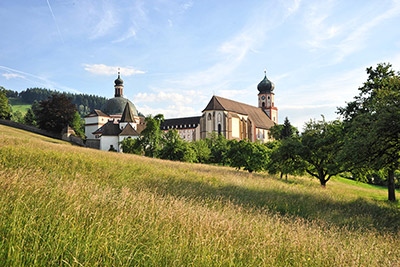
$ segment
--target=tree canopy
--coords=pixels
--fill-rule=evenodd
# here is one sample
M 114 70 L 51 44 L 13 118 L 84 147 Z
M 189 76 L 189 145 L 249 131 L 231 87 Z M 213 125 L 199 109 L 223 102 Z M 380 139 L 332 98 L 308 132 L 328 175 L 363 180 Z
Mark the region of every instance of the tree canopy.
M 385 63 L 383 64 L 378 64 L 376 68 L 369 67 L 367 70 L 368 77 L 366 82 L 359 89 L 359 95 L 354 98 L 354 101 L 347 103 L 347 107 L 339 108 L 339 113 L 343 116 L 345 129 L 344 149 L 340 156 L 342 160 L 352 172 L 363 173 L 370 169 L 379 170 L 385 169 L 387 171 L 388 191 L 388 198 L 391 202 L 395 200 L 395 186 L 394 173 L 399 168 L 400 150 L 400 73 L 397 73 L 392 69 L 390 64 Z
M 321 185 L 325 187 L 327 181 L 329 181 L 331 177 L 344 171 L 341 167 L 337 160 L 338 154 L 342 146 L 342 125 L 340 121 L 326 122 L 324 118 L 320 121 L 312 120 L 305 125 L 305 128 L 301 135 L 300 141 L 300 145 L 298 146 L 297 153 L 305 163 L 305 171 L 309 174 L 319 179 Z
M 72 103 L 70 98 L 63 94 L 54 94 L 46 100 L 41 101 L 39 104 L 39 109 L 36 111 L 37 121 L 39 128 L 57 133 L 60 133 L 64 127 L 68 125 L 72 125 L 75 115 L 76 110 L 76 106 Z
M 144 152 L 145 156 L 152 157 L 157 157 L 160 149 L 161 149 L 161 131 L 160 126 L 162 121 L 164 121 L 164 116 L 161 114 L 159 114 L 153 117 L 150 115 L 145 118 L 146 128 L 142 131 L 141 135 L 140 140 L 139 140 Z
M 2 87 L 0 87 L 0 119 L 5 119 L 9 120 L 11 117 L 11 110 L 10 106 L 8 102 L 8 99 L 6 95 L 6 89 L 5 89 Z

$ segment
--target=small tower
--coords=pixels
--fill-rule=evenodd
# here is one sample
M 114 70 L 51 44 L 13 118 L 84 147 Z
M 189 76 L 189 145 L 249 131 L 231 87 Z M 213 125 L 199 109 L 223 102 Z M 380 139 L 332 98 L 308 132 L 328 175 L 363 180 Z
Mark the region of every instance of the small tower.
M 124 84 L 123 86 L 123 81 L 120 77 L 120 69 L 118 69 L 118 77 L 115 81 L 115 86 L 114 84 L 115 90 L 115 95 L 113 96 L 118 97 L 123 97 L 123 90 Z
M 278 122 L 278 110 L 274 105 L 274 84 L 267 78 L 266 74 L 266 70 L 264 70 L 265 75 L 263 80 L 258 84 L 257 88 L 259 92 L 258 97 L 258 106 L 263 109 L 263 110 L 275 124 L 276 123 Z

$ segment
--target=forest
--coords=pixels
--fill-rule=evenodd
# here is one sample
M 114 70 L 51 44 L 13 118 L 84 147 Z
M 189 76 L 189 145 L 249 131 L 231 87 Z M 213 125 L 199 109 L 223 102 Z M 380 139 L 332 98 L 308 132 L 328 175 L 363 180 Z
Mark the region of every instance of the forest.
M 90 113 L 94 109 L 100 109 L 104 105 L 107 100 L 107 98 L 94 95 L 82 94 L 77 94 L 55 91 L 49 89 L 43 88 L 36 88 L 29 88 L 20 92 L 10 90 L 6 90 L 6 96 L 9 98 L 17 98 L 21 100 L 26 104 L 32 104 L 36 101 L 39 102 L 48 99 L 51 95 L 56 94 L 64 94 L 71 99 L 72 103 L 75 104 L 80 115 L 82 117 Z

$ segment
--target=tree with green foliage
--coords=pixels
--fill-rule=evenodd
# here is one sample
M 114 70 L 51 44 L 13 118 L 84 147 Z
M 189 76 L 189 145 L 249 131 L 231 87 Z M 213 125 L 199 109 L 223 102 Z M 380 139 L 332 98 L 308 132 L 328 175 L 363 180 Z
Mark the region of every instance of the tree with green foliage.
M 312 120 L 305 125 L 305 128 L 301 135 L 300 144 L 297 148 L 297 153 L 305 163 L 305 171 L 309 174 L 319 179 L 321 186 L 325 187 L 330 178 L 344 171 L 340 164 L 338 163 L 337 158 L 338 154 L 342 147 L 343 131 L 342 123 L 336 120 L 331 122 L 326 122 L 324 118 L 320 121 Z
M 290 137 L 294 136 L 298 136 L 298 131 L 296 127 L 292 126 L 288 118 L 289 117 L 286 117 L 284 123 L 285 124 L 279 125 L 277 124 L 270 128 L 270 135 L 276 140 L 281 140 Z
M 139 155 L 143 155 L 143 149 L 139 139 L 137 138 L 134 139 L 130 137 L 128 137 L 121 141 L 120 143 L 123 153 L 127 153 Z
M 165 121 L 164 120 L 164 116 L 161 114 L 159 114 L 153 117 L 150 115 L 145 118 L 145 121 L 146 127 L 141 133 L 140 142 L 142 146 L 145 156 L 152 157 L 157 157 L 160 149 L 161 149 L 161 144 L 162 132 L 160 128 L 161 122 Z
M 39 104 L 38 114 L 36 114 L 39 128 L 50 131 L 56 133 L 61 133 L 62 129 L 68 125 L 71 125 L 75 116 L 76 107 L 66 95 L 62 94 L 54 94 L 46 100 L 41 101 Z
M 196 156 L 196 162 L 202 163 L 206 163 L 209 162 L 210 157 L 211 153 L 211 149 L 208 147 L 207 142 L 206 140 L 202 139 L 201 140 L 193 141 L 191 144 Z
M 0 87 L 0 119 L 5 119 L 9 120 L 11 117 L 11 108 L 8 102 L 8 98 L 6 96 L 6 89 L 5 89 L 2 87 Z
M 366 82 L 359 89 L 359 95 L 354 98 L 354 101 L 347 103 L 347 107 L 339 108 L 339 113 L 343 116 L 344 122 L 345 135 L 344 148 L 341 154 L 341 159 L 352 172 L 362 174 L 369 169 L 376 170 L 383 170 L 387 171 L 388 199 L 395 202 L 395 171 L 399 169 L 400 151 L 400 73 L 394 71 L 391 67 L 390 63 L 379 64 L 376 68 L 369 67 L 367 70 L 368 77 Z
M 234 140 L 229 140 L 229 149 L 227 153 L 226 152 L 226 157 L 229 158 L 229 162 L 230 166 L 237 168 L 239 170 L 242 168 L 250 172 L 250 173 L 259 171 L 264 170 L 268 161 L 268 153 L 266 147 L 262 145 L 257 143 L 253 143 L 248 140 L 242 140 L 238 141 Z
M 209 161 L 211 163 L 215 163 L 224 165 L 228 163 L 226 158 L 225 155 L 228 150 L 228 141 L 223 135 L 212 132 L 206 140 L 207 144 L 211 151 Z
M 196 161 L 196 156 L 195 152 L 188 142 L 187 142 L 180 137 L 178 131 L 175 129 L 171 129 L 164 134 L 162 140 L 161 138 L 162 143 L 162 147 L 159 152 L 159 156 L 161 159 L 165 159 L 177 161 L 192 162 Z
M 268 145 L 270 148 L 270 159 L 267 165 L 267 169 L 270 174 L 275 174 L 280 173 L 280 178 L 282 179 L 284 174 L 286 179 L 288 174 L 295 175 L 299 175 L 303 174 L 305 168 L 304 162 L 298 154 L 301 144 L 299 138 L 291 136 L 279 141 L 275 141 Z
M 83 121 L 79 114 L 77 110 L 74 115 L 73 120 L 71 126 L 72 128 L 75 132 L 75 134 L 83 139 L 85 138 L 84 127 L 84 119 Z
M 29 108 L 26 113 L 23 119 L 24 119 L 24 123 L 27 125 L 33 126 L 37 126 L 36 119 L 36 117 L 32 109 L 33 108 Z
M 21 111 L 17 110 L 16 111 L 12 111 L 12 112 L 11 120 L 19 123 L 23 124 L 25 123 L 24 118 L 24 117 Z M 12 110 L 12 108 L 10 109 Z

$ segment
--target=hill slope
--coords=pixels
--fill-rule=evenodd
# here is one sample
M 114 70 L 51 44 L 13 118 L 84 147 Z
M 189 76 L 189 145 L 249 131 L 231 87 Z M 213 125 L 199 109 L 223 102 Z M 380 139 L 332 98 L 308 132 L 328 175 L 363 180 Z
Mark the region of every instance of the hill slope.
M 399 237 L 400 215 L 398 206 L 377 199 L 386 197 L 386 192 L 378 189 L 368 189 L 336 181 L 329 182 L 327 189 L 322 189 L 317 182 L 308 178 L 293 178 L 286 182 L 264 174 L 251 174 L 235 171 L 229 168 L 173 162 L 75 147 L 62 142 L 0 125 L 0 261 L 6 265 L 137 265 L 194 265 L 198 266 L 243 265 L 251 266 L 326 265 L 375 265 L 400 265 L 400 244 Z

